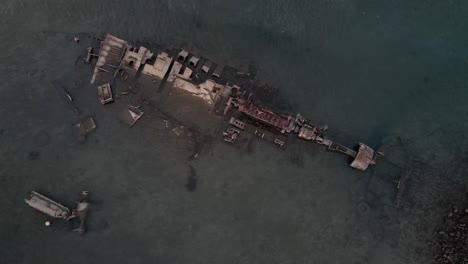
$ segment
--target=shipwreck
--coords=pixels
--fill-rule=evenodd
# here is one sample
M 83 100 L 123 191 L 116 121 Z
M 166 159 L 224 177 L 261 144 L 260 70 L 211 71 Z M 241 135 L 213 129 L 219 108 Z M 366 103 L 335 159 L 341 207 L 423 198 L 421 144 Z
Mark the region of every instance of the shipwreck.
M 90 83 L 96 85 L 102 105 L 110 102 L 113 98 L 109 83 L 113 82 L 117 77 L 125 82 L 129 76 L 146 76 L 162 83 L 174 91 L 179 91 L 200 99 L 212 109 L 211 113 L 220 116 L 225 122 L 226 126 L 221 135 L 225 142 L 236 144 L 238 138 L 246 133 L 255 135 L 274 144 L 279 147 L 284 148 L 287 144 L 287 139 L 293 137 L 309 142 L 313 142 L 325 146 L 327 150 L 341 153 L 351 157 L 350 167 L 363 171 L 375 163 L 377 158 L 384 154 L 360 142 L 353 148 L 348 148 L 326 137 L 327 125 L 317 126 L 299 114 L 290 116 L 275 112 L 256 103 L 251 97 L 251 93 L 234 80 L 228 80 L 223 75 L 226 69 L 223 65 L 183 49 L 176 51 L 165 50 L 155 54 L 144 46 L 136 47 L 129 42 L 108 34 L 100 44 L 100 49 L 97 55 L 89 55 L 93 49 L 89 48 L 85 61 L 89 61 L 91 57 L 98 56 Z M 143 113 L 140 109 L 129 106 L 122 111 L 121 118 L 128 126 L 133 126 Z M 237 70 L 236 75 L 243 77 L 250 77 L 250 73 Z

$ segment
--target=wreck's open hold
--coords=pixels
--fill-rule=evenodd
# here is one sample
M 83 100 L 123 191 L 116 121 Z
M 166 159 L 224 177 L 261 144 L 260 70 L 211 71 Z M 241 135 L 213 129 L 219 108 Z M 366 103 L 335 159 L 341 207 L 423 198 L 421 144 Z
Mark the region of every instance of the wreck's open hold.
M 154 76 L 162 80 L 164 78 L 168 71 L 172 62 L 172 58 L 166 53 L 162 52 L 157 56 L 156 60 L 153 65 L 146 64 L 143 69 L 142 73 L 145 74 Z

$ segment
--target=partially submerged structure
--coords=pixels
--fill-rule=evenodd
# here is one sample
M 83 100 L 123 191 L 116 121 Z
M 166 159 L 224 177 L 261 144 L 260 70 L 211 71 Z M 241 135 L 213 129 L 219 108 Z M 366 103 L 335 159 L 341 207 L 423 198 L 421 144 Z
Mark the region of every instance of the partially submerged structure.
M 85 223 L 89 208 L 88 198 L 89 192 L 87 191 L 82 191 L 82 196 L 80 200 L 77 203 L 76 209 L 73 210 L 71 219 L 76 218 L 78 219 L 78 227 L 72 230 L 74 231 L 80 233 L 78 234 L 83 234 L 84 233 L 86 229 L 85 227 Z
M 199 60 L 200 60 L 197 56 L 193 55 L 192 56 L 189 61 L 189 64 L 193 66 L 193 67 L 197 67 Z
M 217 66 L 212 74 L 213 77 L 220 78 L 221 75 L 224 68 L 225 67 L 221 65 L 217 65 Z
M 82 195 L 81 199 L 77 203 L 76 207 L 70 214 L 70 209 L 59 203 L 35 191 L 32 191 L 29 198 L 26 198 L 25 201 L 29 206 L 50 217 L 67 221 L 77 218 L 79 221 L 79 227 L 73 230 L 81 234 L 85 233 L 85 224 L 86 218 L 89 208 L 89 204 L 87 200 L 88 196 L 88 191 L 82 191 L 81 195 Z M 46 226 L 50 226 L 50 221 L 46 221 Z
M 74 133 L 78 140 L 78 141 L 83 142 L 85 141 L 87 135 L 93 132 L 97 127 L 95 122 L 93 118 L 91 117 L 87 117 L 77 122 L 73 125 Z
M 207 60 L 203 65 L 201 69 L 205 74 L 209 74 L 208 73 L 210 70 L 212 66 L 212 63 L 211 62 Z
M 106 80 L 113 77 L 116 70 L 120 67 L 122 60 L 126 53 L 130 45 L 125 41 L 109 34 L 107 34 L 106 38 L 102 41 L 100 51 L 98 57 L 97 63 L 96 63 L 91 81 L 92 84 L 101 80 Z
M 351 167 L 360 170 L 365 170 L 371 165 L 375 164 L 376 157 L 381 154 L 363 143 L 359 143 L 355 150 L 336 143 L 326 137 L 327 126 L 316 126 L 300 115 L 292 116 L 277 113 L 254 102 L 243 87 L 223 82 L 221 76 L 225 70 L 223 64 L 216 64 L 214 69 L 210 60 L 194 55 L 183 49 L 179 51 L 172 57 L 166 52 L 159 52 L 153 65 L 144 64 L 153 57 L 153 53 L 144 47 L 135 48 L 127 42 L 108 34 L 101 45 L 101 49 L 91 82 L 94 83 L 98 77 L 109 76 L 114 77 L 121 71 L 130 68 L 137 71 L 144 65 L 141 72 L 142 74 L 162 80 L 166 78 L 167 85 L 173 89 L 200 99 L 213 109 L 213 113 L 219 114 L 227 122 L 227 127 L 222 133 L 225 142 L 235 143 L 241 134 L 250 133 L 262 139 L 267 140 L 280 147 L 285 147 L 287 138 L 293 136 L 305 141 L 313 142 L 326 146 L 328 150 L 342 153 L 352 158 Z M 131 126 L 143 116 L 143 111 L 134 106 L 122 110 L 120 117 L 123 122 Z M 252 76 L 248 70 L 244 69 L 235 73 L 243 78 Z M 111 86 L 100 85 L 98 89 L 109 91 Z M 269 131 L 274 135 L 270 136 L 265 130 Z M 106 99 L 101 99 L 102 104 Z M 121 79 L 126 81 L 126 77 Z
M 137 70 L 139 69 L 141 65 L 146 63 L 146 61 L 151 59 L 153 55 L 153 53 L 146 48 L 142 46 L 138 48 L 133 46 L 128 46 L 127 50 L 123 59 L 122 60 L 121 64 L 124 66 Z
M 80 120 L 73 125 L 75 134 L 80 140 L 80 141 L 84 141 L 85 140 L 87 135 L 96 130 L 96 123 L 92 117 L 87 117 L 85 118 Z
M 100 100 L 101 104 L 104 104 L 102 105 L 109 103 L 113 101 L 113 97 L 111 87 L 109 83 L 103 85 L 101 85 L 97 87 L 98 92 L 98 96 Z
M 362 143 L 358 143 L 359 147 L 357 153 L 354 157 L 354 159 L 350 165 L 352 167 L 363 171 L 367 169 L 370 165 L 374 165 L 376 163 L 374 150 L 368 146 Z
M 282 133 L 289 132 L 290 123 L 291 119 L 288 117 L 286 117 L 256 105 L 251 102 L 248 102 L 244 104 L 239 104 L 238 108 L 239 112 L 244 114 L 249 117 L 255 120 L 279 131 Z
M 156 58 L 156 60 L 153 65 L 150 65 L 146 64 L 143 69 L 142 73 L 144 74 L 151 75 L 160 79 L 161 80 L 164 78 L 172 62 L 172 58 L 166 53 L 165 52 L 161 52 Z
M 121 121 L 131 127 L 143 116 L 144 112 L 137 108 L 130 107 L 124 109 L 120 112 L 120 116 L 119 116 Z
M 28 205 L 37 210 L 49 216 L 50 217 L 59 219 L 68 220 L 70 216 L 70 210 L 66 207 L 59 203 L 50 199 L 39 193 L 35 191 L 32 191 L 29 198 L 26 198 L 25 201 Z
M 189 52 L 183 49 L 179 52 L 177 59 L 178 60 L 182 62 L 185 62 L 189 54 Z

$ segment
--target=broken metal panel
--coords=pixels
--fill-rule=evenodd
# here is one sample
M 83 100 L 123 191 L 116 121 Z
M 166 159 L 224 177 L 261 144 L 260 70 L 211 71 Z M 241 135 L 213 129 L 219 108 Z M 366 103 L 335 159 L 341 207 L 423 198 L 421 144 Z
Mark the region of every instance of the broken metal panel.
M 54 218 L 64 219 L 67 220 L 70 215 L 70 210 L 66 207 L 61 204 L 50 199 L 34 191 L 32 191 L 29 199 L 25 199 L 25 201 L 28 205 L 37 210 Z
M 144 112 L 139 109 L 133 108 L 127 108 L 122 110 L 119 116 L 120 120 L 124 123 L 131 127 L 139 120 L 144 113 Z
M 96 125 L 94 120 L 92 117 L 88 117 L 80 122 L 76 123 L 76 128 L 77 126 L 80 130 L 82 135 L 86 135 L 90 133 L 96 129 Z
M 79 141 L 84 142 L 85 139 L 88 134 L 92 132 L 96 129 L 96 124 L 93 118 L 92 117 L 88 117 L 78 122 L 73 125 L 74 128 L 74 132 L 77 137 Z
M 99 99 L 100 99 L 101 104 L 104 104 L 102 105 L 109 103 L 113 101 L 113 97 L 111 87 L 109 83 L 102 85 L 97 87 Z

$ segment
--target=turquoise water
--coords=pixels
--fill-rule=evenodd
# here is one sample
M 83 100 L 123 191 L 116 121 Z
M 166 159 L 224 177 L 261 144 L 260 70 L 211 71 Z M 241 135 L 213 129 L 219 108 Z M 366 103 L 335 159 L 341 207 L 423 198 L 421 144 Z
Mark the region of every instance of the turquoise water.
M 460 1 L 301 1 L 4 1 L 1 6 L 0 73 L 2 77 L 0 101 L 0 151 L 1 207 L 4 211 L 0 221 L 1 254 L 6 263 L 121 263 L 426 263 L 432 254 L 427 244 L 449 204 L 464 202 L 467 183 L 467 71 L 468 52 L 467 21 L 468 2 Z M 76 62 L 82 48 L 70 40 L 80 31 L 102 36 L 109 32 L 126 40 L 157 43 L 164 46 L 185 47 L 227 64 L 254 61 L 264 82 L 277 86 L 287 111 L 300 113 L 319 123 L 328 123 L 331 137 L 348 146 L 361 141 L 373 146 L 382 146 L 387 155 L 377 166 L 364 173 L 348 168 L 345 158 L 312 145 L 293 145 L 283 152 L 261 142 L 255 142 L 247 151 L 231 147 L 217 140 L 210 141 L 195 161 L 186 161 L 191 152 L 176 139 L 161 132 L 160 123 L 148 117 L 129 130 L 115 119 L 116 106 L 103 107 L 96 102 L 94 88 L 88 84 L 92 68 Z M 90 231 L 81 238 L 58 223 L 49 229 L 43 227 L 44 217 L 24 205 L 23 199 L 33 188 L 71 206 L 81 189 L 89 190 L 97 206 L 91 217 Z M 99 127 L 85 144 L 79 144 L 72 138 L 71 125 L 76 119 L 57 94 L 57 82 L 68 89 L 83 112 L 95 116 Z M 187 176 L 193 173 L 188 165 L 192 166 L 198 178 L 196 191 L 188 192 L 185 187 Z M 398 194 L 394 184 L 403 171 L 410 175 Z

